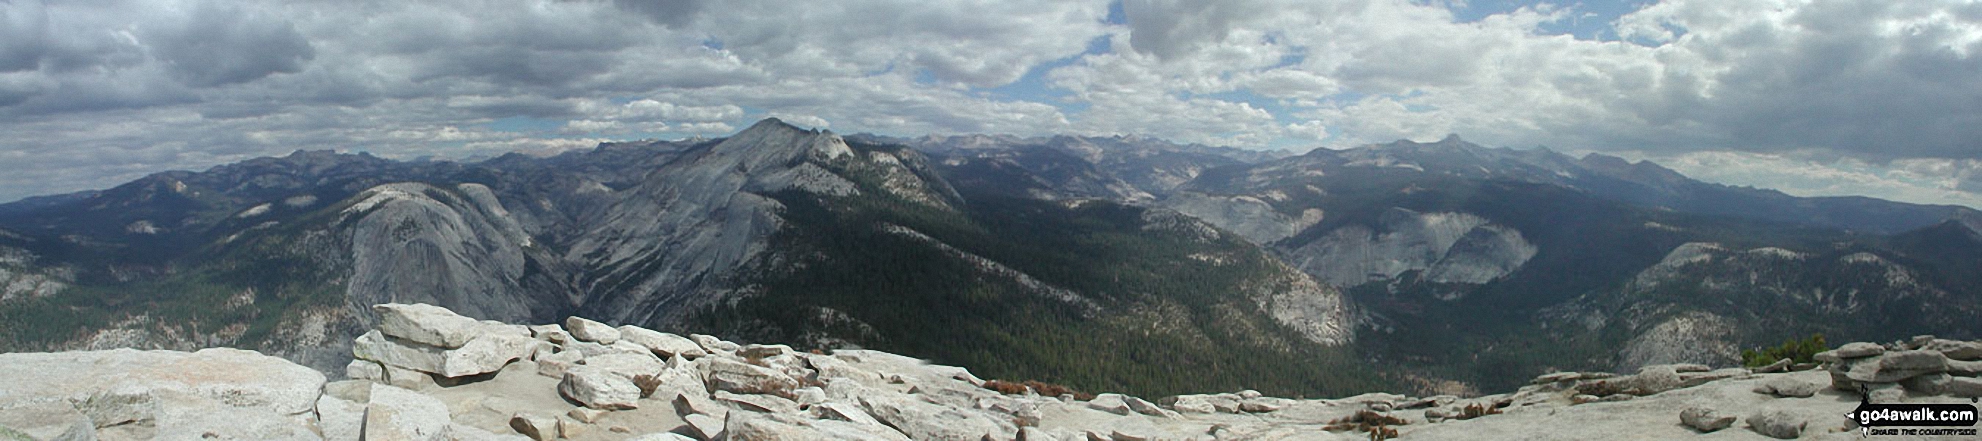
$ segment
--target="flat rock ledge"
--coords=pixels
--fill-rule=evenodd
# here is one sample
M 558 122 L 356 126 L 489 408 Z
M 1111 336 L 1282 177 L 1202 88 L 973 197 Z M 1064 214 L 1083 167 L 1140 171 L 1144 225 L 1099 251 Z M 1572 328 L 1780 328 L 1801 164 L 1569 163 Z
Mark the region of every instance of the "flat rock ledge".
M 1375 393 L 1332 399 L 1286 399 L 1248 391 L 1166 397 L 1153 401 L 1121 394 L 1046 396 L 1028 385 L 981 380 L 964 369 L 871 350 L 795 351 L 784 345 L 741 344 L 706 335 L 678 335 L 573 317 L 560 324 L 525 326 L 474 320 L 428 304 L 376 306 L 381 324 L 354 343 L 354 358 L 341 381 L 282 359 L 244 350 L 217 348 L 192 352 L 123 350 L 0 354 L 0 440 L 802 440 L 1258 440 L 1475 439 L 1861 439 L 1856 427 L 1843 417 L 1863 399 L 1878 402 L 1954 403 L 1982 394 L 1982 343 L 1921 337 L 1889 344 L 1853 343 L 1819 355 L 1819 366 L 1715 369 L 1691 364 L 1647 366 L 1634 373 L 1560 372 L 1543 375 L 1514 392 L 1477 397 L 1420 397 Z

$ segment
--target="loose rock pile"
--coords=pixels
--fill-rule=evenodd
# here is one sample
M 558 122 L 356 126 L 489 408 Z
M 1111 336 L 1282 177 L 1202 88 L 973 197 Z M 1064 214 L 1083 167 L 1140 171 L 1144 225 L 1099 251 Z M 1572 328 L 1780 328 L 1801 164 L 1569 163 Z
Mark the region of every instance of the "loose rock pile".
M 1909 393 L 1928 396 L 1945 394 L 1960 397 L 1982 397 L 1982 363 L 1982 343 L 1941 339 L 1930 336 L 1919 336 L 1908 341 L 1882 345 L 1870 343 L 1850 343 L 1835 349 L 1816 354 L 1814 358 L 1828 366 L 1833 388 L 1863 394 L 1874 404 L 1902 402 Z
M 1976 397 L 1982 344 L 1925 337 L 1891 345 L 1853 344 L 1819 355 L 1825 369 L 1786 365 L 1754 370 L 1685 364 L 1648 366 L 1633 374 L 1561 372 L 1543 375 L 1515 392 L 1477 397 L 1415 397 L 1375 392 L 1346 398 L 1297 400 L 1264 396 L 1256 391 L 1175 396 L 1153 401 L 1115 393 L 1081 397 L 1040 383 L 987 382 L 962 369 L 872 350 L 802 352 L 783 345 L 739 344 L 704 335 L 681 336 L 630 326 L 616 327 L 574 316 L 561 324 L 523 326 L 475 320 L 432 305 L 377 305 L 378 327 L 357 339 L 345 381 L 327 381 L 323 375 L 280 359 L 230 348 L 185 352 L 124 350 L 43 354 L 0 354 L 0 439 L 479 440 L 770 440 L 793 439 L 944 440 L 1446 439 L 1665 439 L 1709 433 L 1721 438 L 1857 436 L 1842 416 L 1863 392 L 1879 402 Z

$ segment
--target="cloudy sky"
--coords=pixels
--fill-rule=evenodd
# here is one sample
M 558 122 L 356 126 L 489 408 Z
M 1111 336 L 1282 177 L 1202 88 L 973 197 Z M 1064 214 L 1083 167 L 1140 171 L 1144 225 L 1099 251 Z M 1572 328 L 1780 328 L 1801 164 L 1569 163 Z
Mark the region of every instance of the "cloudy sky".
M 0 199 L 107 187 L 162 169 L 193 169 L 301 149 L 364 151 L 392 158 L 459 158 L 589 147 L 602 140 L 726 135 L 765 115 L 845 133 L 1141 134 L 1183 141 L 1266 149 L 1343 148 L 1404 138 L 1430 141 L 1454 132 L 1480 144 L 1649 158 L 1699 178 L 1806 194 L 1862 194 L 1918 202 L 1982 205 L 1982 3 L 1964 0 L 1710 0 L 1535 2 L 1488 0 L 1192 1 L 1188 0 L 506 1 L 426 1 L 0 0 Z

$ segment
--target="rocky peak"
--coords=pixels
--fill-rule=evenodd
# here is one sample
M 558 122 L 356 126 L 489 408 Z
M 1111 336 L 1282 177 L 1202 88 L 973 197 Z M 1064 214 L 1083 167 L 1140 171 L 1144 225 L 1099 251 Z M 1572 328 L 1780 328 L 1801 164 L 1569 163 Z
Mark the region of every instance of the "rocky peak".
M 1471 174 L 1493 172 L 1482 167 L 1503 168 L 1496 164 L 1494 151 L 1459 139 L 1455 136 L 1449 136 L 1442 141 L 1425 143 L 1404 139 L 1385 144 L 1371 144 L 1338 152 L 1336 156 L 1345 162 L 1341 165 L 1354 166 L 1409 169 L 1421 172 Z
M 832 160 L 860 161 L 842 138 L 831 131 L 802 129 L 770 117 L 712 146 L 693 149 L 648 174 L 567 251 L 566 256 L 601 269 L 599 277 L 587 281 L 593 291 L 617 293 L 586 308 L 614 322 L 653 324 L 674 321 L 700 306 L 733 293 L 722 280 L 766 249 L 766 240 L 783 225 L 777 213 L 781 206 L 768 195 L 787 190 L 842 196 L 858 193 L 856 184 L 830 170 Z M 698 256 L 693 259 L 678 259 L 671 256 Z
M 1596 153 L 1589 153 L 1579 160 L 1584 166 L 1597 169 L 1612 170 L 1621 170 L 1630 166 L 1630 161 L 1620 157 Z
M 1634 162 L 1619 157 L 1595 153 L 1585 155 L 1578 163 L 1584 167 L 1625 180 L 1659 188 L 1672 188 L 1692 181 L 1675 171 L 1648 160 L 1642 160 Z
M 802 155 L 811 155 L 823 159 L 832 159 L 853 153 L 842 138 L 828 130 L 806 129 L 791 125 L 776 118 L 767 118 L 712 147 L 711 152 L 721 155 L 730 154 L 759 159 L 764 165 L 788 163 Z
M 304 150 L 298 149 L 286 156 L 257 158 L 237 163 L 218 166 L 211 169 L 203 175 L 233 175 L 255 173 L 284 172 L 294 174 L 316 174 L 332 168 L 359 166 L 385 166 L 394 162 L 373 156 L 368 153 L 341 153 L 331 150 Z
M 1419 142 L 1407 139 L 1401 139 L 1392 143 L 1372 145 L 1367 147 L 1374 151 L 1416 154 L 1431 154 L 1447 152 L 1459 152 L 1474 153 L 1486 149 L 1485 147 L 1466 141 L 1456 134 L 1449 134 L 1438 141 L 1432 142 Z
M 356 158 L 372 158 L 372 156 L 363 152 L 355 154 L 341 154 L 333 150 L 328 149 L 316 150 L 299 149 L 282 158 L 294 161 L 318 161 L 338 158 L 344 156 L 348 156 Z

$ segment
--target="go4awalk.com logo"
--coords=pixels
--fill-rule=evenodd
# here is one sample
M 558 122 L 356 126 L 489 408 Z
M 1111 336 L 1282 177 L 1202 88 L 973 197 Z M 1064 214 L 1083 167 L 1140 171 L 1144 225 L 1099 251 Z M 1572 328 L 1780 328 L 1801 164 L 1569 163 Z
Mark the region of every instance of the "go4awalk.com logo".
M 1977 436 L 1977 407 L 1972 404 L 1872 404 L 1863 400 L 1859 406 L 1844 416 L 1859 424 L 1863 436 L 1880 435 L 1931 436 Z

